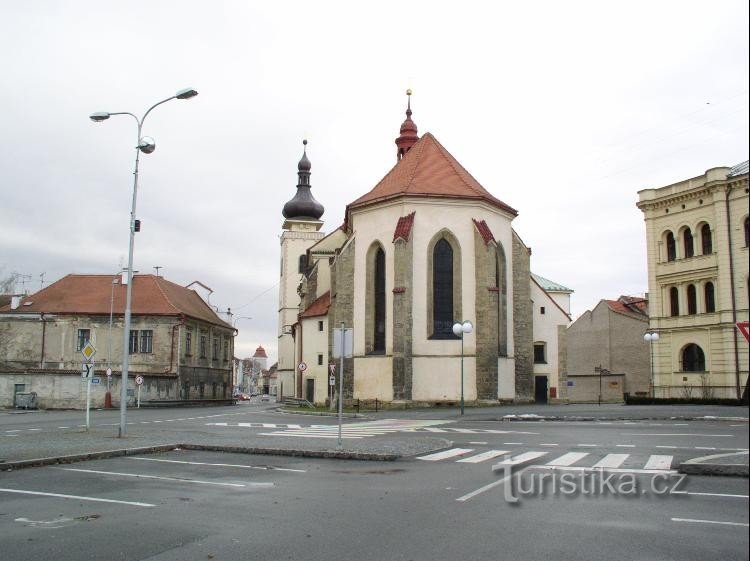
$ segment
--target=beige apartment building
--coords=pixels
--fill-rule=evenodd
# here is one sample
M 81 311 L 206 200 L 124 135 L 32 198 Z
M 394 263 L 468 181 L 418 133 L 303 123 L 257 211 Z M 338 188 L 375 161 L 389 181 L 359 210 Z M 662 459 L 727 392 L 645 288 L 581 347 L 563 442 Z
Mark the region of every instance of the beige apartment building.
M 643 212 L 646 226 L 650 312 L 649 331 L 659 335 L 652 343 L 654 385 L 652 392 L 657 397 L 693 397 L 738 398 L 743 393 L 748 377 L 748 343 L 736 327 L 737 322 L 748 321 L 748 245 L 750 241 L 748 226 L 748 161 L 733 166 L 708 169 L 704 174 L 669 185 L 640 191 L 637 206 Z

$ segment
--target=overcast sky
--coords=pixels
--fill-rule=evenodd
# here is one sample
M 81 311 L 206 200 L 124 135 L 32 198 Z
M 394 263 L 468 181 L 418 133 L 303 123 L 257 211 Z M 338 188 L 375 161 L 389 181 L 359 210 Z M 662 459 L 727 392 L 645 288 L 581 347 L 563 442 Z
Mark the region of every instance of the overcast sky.
M 748 4 L 747 0 L 681 1 L 402 2 L 100 1 L 0 1 L 1 128 L 0 279 L 15 271 L 31 277 L 25 288 L 34 290 L 69 273 L 111 273 L 127 262 L 136 123 L 124 115 L 96 125 L 87 116 L 96 111 L 143 113 L 153 104 L 188 86 L 199 90 L 199 97 L 160 105 L 147 117 L 143 133 L 156 139 L 156 152 L 141 157 L 137 215 L 143 226 L 136 238 L 134 268 L 145 274 L 155 270 L 179 285 L 198 280 L 213 289 L 209 302 L 222 310 L 232 307 L 239 330 L 235 355 L 245 358 L 261 343 L 275 361 L 282 205 L 294 195 L 303 137 L 307 136 L 313 194 L 325 207 L 324 232 L 342 224 L 345 205 L 371 189 L 395 165 L 395 139 L 404 116 L 407 86 L 413 88 L 412 107 L 420 134 L 430 131 L 487 190 L 519 211 L 513 227 L 532 250 L 532 271 L 573 289 L 572 310 L 576 317 L 602 299 L 647 292 L 645 230 L 636 192 L 700 175 L 708 168 L 733 165 L 748 158 Z

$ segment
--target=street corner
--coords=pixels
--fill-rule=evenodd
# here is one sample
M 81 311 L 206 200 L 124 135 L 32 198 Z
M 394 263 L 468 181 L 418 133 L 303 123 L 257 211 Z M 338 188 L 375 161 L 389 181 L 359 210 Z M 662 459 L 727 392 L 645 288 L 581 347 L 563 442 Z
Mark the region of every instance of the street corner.
M 691 459 L 680 464 L 678 468 L 679 473 L 694 475 L 749 477 L 749 455 L 748 451 L 739 451 L 730 453 L 709 455 Z

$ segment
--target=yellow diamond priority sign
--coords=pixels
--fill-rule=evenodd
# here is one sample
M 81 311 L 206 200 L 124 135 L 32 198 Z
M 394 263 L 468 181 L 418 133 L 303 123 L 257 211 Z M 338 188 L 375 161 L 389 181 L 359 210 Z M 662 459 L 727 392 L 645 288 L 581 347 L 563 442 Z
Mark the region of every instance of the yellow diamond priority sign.
M 90 361 L 96 353 L 96 349 L 90 341 L 88 341 L 85 346 L 81 349 L 81 353 L 87 361 Z

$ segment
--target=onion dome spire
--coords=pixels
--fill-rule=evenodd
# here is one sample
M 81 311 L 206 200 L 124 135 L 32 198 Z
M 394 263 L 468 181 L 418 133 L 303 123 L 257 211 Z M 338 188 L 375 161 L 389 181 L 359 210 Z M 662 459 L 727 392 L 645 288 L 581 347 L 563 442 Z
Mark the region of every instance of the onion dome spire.
M 399 137 L 395 141 L 397 148 L 397 159 L 399 162 L 406 153 L 419 139 L 417 132 L 417 127 L 411 118 L 412 112 L 410 106 L 410 98 L 412 94 L 412 89 L 406 89 L 407 103 L 406 117 L 405 121 L 401 124 Z
M 303 139 L 303 154 L 298 164 L 298 178 L 297 191 L 294 197 L 284 205 L 282 213 L 286 219 L 303 218 L 318 220 L 324 214 L 324 207 L 312 196 L 310 183 L 311 163 L 307 156 L 306 151 L 307 140 Z

